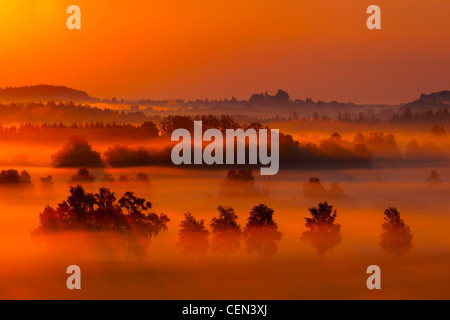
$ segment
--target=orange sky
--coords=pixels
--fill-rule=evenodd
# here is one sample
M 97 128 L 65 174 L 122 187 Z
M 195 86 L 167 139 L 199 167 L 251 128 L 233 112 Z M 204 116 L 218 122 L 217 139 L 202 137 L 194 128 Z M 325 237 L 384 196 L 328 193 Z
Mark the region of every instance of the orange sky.
M 274 94 L 279 87 L 288 91 L 292 98 L 350 101 L 361 103 L 397 103 L 416 99 L 420 93 L 450 89 L 450 1 L 446 0 L 275 0 L 132 0 L 128 1 L 108 0 L 0 0 L 0 86 L 38 84 L 60 84 L 84 90 L 90 94 L 102 98 L 198 98 L 248 98 L 251 93 L 267 90 Z M 371 31 L 366 28 L 366 8 L 373 3 L 382 8 L 382 30 Z M 66 27 L 66 8 L 72 4 L 80 5 L 82 12 L 82 30 L 69 31 Z

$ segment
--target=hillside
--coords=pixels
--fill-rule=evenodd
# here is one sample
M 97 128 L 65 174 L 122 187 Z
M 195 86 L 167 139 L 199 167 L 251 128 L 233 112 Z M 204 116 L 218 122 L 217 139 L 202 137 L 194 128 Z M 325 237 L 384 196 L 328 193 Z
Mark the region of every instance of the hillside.
M 36 85 L 34 86 L 10 87 L 0 88 L 0 102 L 36 102 L 59 101 L 67 101 L 91 103 L 99 100 L 90 96 L 86 92 L 62 86 L 44 85 Z

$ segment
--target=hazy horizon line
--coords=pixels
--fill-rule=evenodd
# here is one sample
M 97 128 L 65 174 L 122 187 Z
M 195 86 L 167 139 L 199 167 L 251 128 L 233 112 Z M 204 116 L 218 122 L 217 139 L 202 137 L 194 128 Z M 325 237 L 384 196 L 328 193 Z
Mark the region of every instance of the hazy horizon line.
M 197 98 L 177 97 L 120 97 L 112 95 L 110 97 L 102 98 L 98 96 L 91 95 L 87 90 L 60 84 L 38 83 L 37 84 L 15 85 L 17 86 L 9 85 L 0 88 L 2 90 L 9 88 L 20 88 L 44 86 L 57 87 L 61 87 L 86 93 L 91 98 L 101 100 L 99 101 L 116 99 L 119 101 L 123 100 L 126 101 L 138 101 L 147 100 L 160 101 L 181 100 L 185 102 L 191 101 L 194 102 L 199 100 L 204 101 L 208 100 L 213 101 L 227 100 L 230 101 L 234 98 L 238 101 L 249 101 L 252 96 L 256 94 L 263 94 L 267 93 L 268 95 L 274 97 L 279 90 L 289 93 L 289 101 L 292 102 L 298 100 L 305 101 L 310 99 L 314 102 L 319 102 L 319 101 L 327 103 L 334 102 L 349 104 L 362 105 L 371 106 L 369 105 L 380 106 L 397 106 L 418 100 L 423 93 L 427 95 L 432 94 L 450 90 L 450 89 L 434 90 L 427 93 L 422 91 L 420 92 L 414 97 L 400 101 L 382 102 L 367 102 L 348 100 L 347 101 L 336 99 L 327 99 L 315 98 L 312 96 L 307 96 L 303 98 L 291 96 L 288 90 L 280 89 L 276 89 L 273 94 L 268 91 L 270 90 L 261 90 L 257 92 L 249 93 L 247 97 L 238 97 L 234 95 L 231 95 L 227 97 L 207 97 Z

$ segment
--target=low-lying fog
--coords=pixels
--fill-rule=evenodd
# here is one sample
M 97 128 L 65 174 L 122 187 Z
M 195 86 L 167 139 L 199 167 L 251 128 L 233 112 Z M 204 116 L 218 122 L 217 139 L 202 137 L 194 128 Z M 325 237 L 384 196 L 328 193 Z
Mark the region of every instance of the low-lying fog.
M 100 187 L 110 188 L 119 199 L 127 190 L 153 203 L 152 212 L 167 214 L 170 219 L 168 230 L 153 237 L 143 257 L 129 256 L 120 241 L 94 234 L 62 234 L 36 239 L 30 235 L 39 225 L 39 214 L 48 205 L 55 207 L 69 196 L 70 180 L 78 169 L 58 169 L 45 166 L 14 166 L 18 171 L 27 170 L 31 176 L 32 185 L 20 186 L 5 184 L 0 187 L 0 299 L 42 298 L 199 299 L 345 299 L 351 298 L 390 299 L 407 299 L 450 298 L 448 271 L 450 267 L 450 217 L 447 205 L 450 192 L 450 167 L 418 167 L 386 169 L 302 171 L 283 171 L 269 179 L 260 177 L 255 171 L 255 186 L 225 190 L 226 170 L 173 169 L 157 167 L 143 167 L 128 169 L 88 169 L 96 177 L 96 181 L 79 183 L 89 192 L 97 192 Z M 261 202 L 274 210 L 274 218 L 282 235 L 274 255 L 261 257 L 257 252 L 248 253 L 244 238 L 236 251 L 226 255 L 209 247 L 207 253 L 186 255 L 178 245 L 180 224 L 186 212 L 190 212 L 210 230 L 210 220 L 218 215 L 218 205 L 233 207 L 242 228 L 246 225 L 250 210 Z M 328 201 L 337 211 L 336 223 L 341 225 L 342 240 L 323 254 L 319 254 L 314 246 L 301 240 L 305 227 L 305 218 L 310 216 L 308 207 L 317 206 L 320 201 Z M 413 234 L 411 247 L 400 256 L 387 253 L 380 245 L 384 212 L 389 207 L 396 207 Z M 381 267 L 381 290 L 367 290 L 366 285 L 366 267 L 374 264 Z M 66 268 L 73 264 L 80 266 L 82 290 L 68 290 L 66 286 Z M 307 186 L 310 177 L 318 177 L 323 188 L 317 193 L 307 193 Z M 436 170 L 441 182 L 426 182 L 432 170 Z M 42 184 L 39 178 L 52 175 L 53 185 Z M 139 181 L 135 179 L 138 173 L 146 173 L 150 181 Z M 115 181 L 101 181 L 105 174 L 110 174 Z M 333 187 L 332 183 L 338 183 L 339 192 L 332 192 Z M 129 181 L 118 181 L 121 175 L 127 176 Z M 114 243 L 107 250 L 102 242 Z

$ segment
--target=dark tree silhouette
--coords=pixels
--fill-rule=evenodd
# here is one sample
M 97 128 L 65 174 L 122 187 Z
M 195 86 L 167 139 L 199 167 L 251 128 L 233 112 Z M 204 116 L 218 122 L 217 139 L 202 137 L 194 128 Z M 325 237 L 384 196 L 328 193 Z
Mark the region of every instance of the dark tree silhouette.
M 31 178 L 30 174 L 26 171 L 25 170 L 19 173 L 19 171 L 14 169 L 10 169 L 6 170 L 2 170 L 0 173 L 0 184 L 31 184 Z
M 244 234 L 246 237 L 247 251 L 250 253 L 254 251 L 258 252 L 262 258 L 275 255 L 277 251 L 277 242 L 281 240 L 282 233 L 278 231 L 278 226 L 273 218 L 274 210 L 268 207 L 264 204 L 260 204 L 260 205 L 253 207 L 250 213 L 247 224 L 244 230 Z
M 103 178 L 102 176 L 102 181 L 107 182 L 113 182 L 115 181 L 115 177 L 114 179 L 111 174 L 104 174 Z
M 137 172 L 136 179 L 134 180 L 139 181 L 149 181 L 149 178 L 147 174 L 142 172 L 138 173 Z
M 241 228 L 237 221 L 238 217 L 235 213 L 233 207 L 226 207 L 220 206 L 217 208 L 219 212 L 219 217 L 214 217 L 211 221 L 210 225 L 212 232 L 212 247 L 214 251 L 219 251 L 223 252 L 226 256 L 232 253 L 237 250 L 240 246 L 241 236 Z
M 192 214 L 188 212 L 189 213 L 185 213 L 185 218 L 180 224 L 179 236 L 179 240 L 177 244 L 181 249 L 182 253 L 188 256 L 194 257 L 203 255 L 207 253 L 209 246 L 208 240 L 209 232 L 204 225 L 204 220 L 196 220 Z
M 106 188 L 100 188 L 98 194 L 88 193 L 80 186 L 70 188 L 70 195 L 66 200 L 59 204 L 56 209 L 48 206 L 39 214 L 40 226 L 32 233 L 36 235 L 42 235 L 59 232 L 70 231 L 113 232 L 123 235 L 128 244 L 128 250 L 140 256 L 144 251 L 145 246 L 150 238 L 162 232 L 167 231 L 167 223 L 171 220 L 164 214 L 158 215 L 149 211 L 152 204 L 144 199 L 135 197 L 133 192 L 127 192 L 118 202 L 113 192 Z
M 144 213 L 152 208 L 152 203 L 147 201 L 144 199 L 135 197 L 133 192 L 126 192 L 124 196 L 118 201 L 121 207 L 126 209 L 127 213 L 126 217 L 128 221 L 128 225 L 136 232 L 143 236 L 150 237 L 156 235 L 161 231 L 166 231 L 167 227 L 166 225 L 169 220 L 166 215 L 162 214 L 158 217 L 155 213 Z
M 126 146 L 122 146 L 116 145 L 116 146 L 109 148 L 104 153 L 105 160 L 108 166 L 115 167 L 123 167 L 144 166 L 152 164 L 152 157 L 149 150 L 143 147 L 133 148 Z
M 320 202 L 317 207 L 310 207 L 308 209 L 312 217 L 310 218 L 305 218 L 306 222 L 305 225 L 306 229 L 302 234 L 301 239 L 303 242 L 311 244 L 316 250 L 319 255 L 323 255 L 341 242 L 342 238 L 340 231 L 342 225 L 334 223 L 337 216 L 337 211 L 332 209 L 334 208 L 326 202 Z
M 76 228 L 77 229 L 91 229 L 95 228 L 95 224 L 91 221 L 94 214 L 94 206 L 96 203 L 96 198 L 94 194 L 90 193 L 86 193 L 84 189 L 78 185 L 75 187 L 71 187 L 70 190 L 71 195 L 68 197 L 67 202 L 70 208 L 69 215 L 72 216 L 72 221 Z
M 42 186 L 47 186 L 49 187 L 54 185 L 52 176 L 50 175 L 45 176 L 47 177 L 41 177 L 39 178 L 41 182 Z
M 69 181 L 70 182 L 93 182 L 97 179 L 96 178 L 95 176 L 90 174 L 89 170 L 85 168 L 80 168 L 75 175 L 73 175 Z
M 115 194 L 106 188 L 100 188 L 99 193 L 94 195 L 96 201 L 97 209 L 94 214 L 95 214 L 95 221 L 96 223 L 95 228 L 102 230 L 102 229 L 123 232 L 129 231 L 126 219 L 122 211 L 123 205 L 116 203 L 116 199 Z
M 436 170 L 432 170 L 429 177 L 428 176 L 427 182 L 431 184 L 437 184 L 441 183 L 441 180 L 439 175 Z
M 242 169 L 236 170 L 237 169 L 233 169 L 228 171 L 227 176 L 227 180 L 233 181 L 244 182 L 250 182 L 254 181 L 253 171 L 249 169 L 245 170 L 246 169 Z
M 171 220 L 164 214 L 160 214 L 160 216 L 154 213 L 146 213 L 146 211 L 151 209 L 152 204 L 144 199 L 135 197 L 133 192 L 126 192 L 124 196 L 118 201 L 120 206 L 127 212 L 126 216 L 126 225 L 129 229 L 127 234 L 131 235 L 128 242 L 130 251 L 139 256 L 144 256 L 144 250 L 148 242 L 141 241 L 141 239 L 149 239 L 153 236 L 156 236 L 159 232 L 167 230 L 167 223 Z
M 25 170 L 20 173 L 20 179 L 22 183 L 29 183 L 27 184 L 31 183 L 31 178 L 30 174 L 26 171 Z
M 170 115 L 163 118 L 162 119 L 159 125 L 159 129 L 162 136 L 170 136 L 174 130 L 181 128 L 187 129 L 191 132 L 193 132 L 194 125 L 194 121 L 191 117 L 187 116 L 175 115 Z
M 434 125 L 431 131 L 431 135 L 439 137 L 445 137 L 447 135 L 446 131 L 444 127 L 439 125 Z
M 304 183 L 303 186 L 304 190 L 303 191 L 304 196 L 309 199 L 316 199 L 325 196 L 326 192 L 326 191 L 321 182 L 320 178 L 316 177 L 311 177 L 308 183 Z
M 328 196 L 333 199 L 337 200 L 342 199 L 346 199 L 347 197 L 344 191 L 341 186 L 337 183 L 331 183 L 331 187 L 327 191 Z
M 412 242 L 413 234 L 410 229 L 410 227 L 406 225 L 400 216 L 400 212 L 394 207 L 390 207 L 384 211 L 384 222 L 382 226 L 383 231 L 380 237 L 380 245 L 382 249 L 389 253 L 397 256 L 401 256 L 412 248 Z
M 51 156 L 52 160 L 52 165 L 55 167 L 104 167 L 105 165 L 104 161 L 103 161 L 99 152 L 93 150 L 90 144 L 82 137 L 71 137 L 68 142 L 64 145 L 62 150 L 55 154 Z
M 264 194 L 266 190 L 261 190 L 255 186 L 255 180 L 252 169 L 232 169 L 227 172 L 226 178 L 220 185 L 220 196 L 228 197 L 247 196 L 260 196 Z
M 327 190 L 321 182 L 320 178 L 316 177 L 311 177 L 307 183 L 303 183 L 303 195 L 309 200 L 321 201 L 325 199 L 330 199 L 335 201 L 339 201 L 348 200 L 349 196 L 345 194 L 345 193 L 341 186 L 337 183 L 332 182 L 330 187 Z

